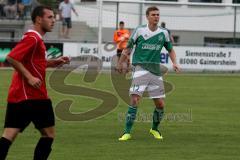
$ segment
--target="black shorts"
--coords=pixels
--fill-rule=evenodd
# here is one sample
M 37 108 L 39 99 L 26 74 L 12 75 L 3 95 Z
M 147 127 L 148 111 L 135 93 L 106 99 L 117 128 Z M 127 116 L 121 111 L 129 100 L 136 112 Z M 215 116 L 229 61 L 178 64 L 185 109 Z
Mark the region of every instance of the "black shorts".
M 5 123 L 4 128 L 19 128 L 21 132 L 22 132 L 32 121 L 35 126 L 35 128 L 40 129 L 54 126 L 55 124 L 55 119 L 51 100 L 47 99 L 43 99 L 45 100 L 28 100 L 17 103 L 8 103 L 6 112 Z
M 121 49 L 117 49 L 117 57 L 120 58 L 123 50 Z
M 63 24 L 63 26 L 67 26 L 67 28 L 72 28 L 72 23 L 71 18 L 63 18 L 62 26 Z

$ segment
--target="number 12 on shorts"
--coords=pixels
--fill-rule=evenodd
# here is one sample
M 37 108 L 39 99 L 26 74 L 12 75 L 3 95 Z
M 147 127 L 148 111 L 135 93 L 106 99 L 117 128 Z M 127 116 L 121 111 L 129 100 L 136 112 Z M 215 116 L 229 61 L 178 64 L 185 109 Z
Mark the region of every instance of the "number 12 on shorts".
M 131 87 L 133 92 L 139 92 L 139 90 L 140 86 L 138 85 L 134 85 Z

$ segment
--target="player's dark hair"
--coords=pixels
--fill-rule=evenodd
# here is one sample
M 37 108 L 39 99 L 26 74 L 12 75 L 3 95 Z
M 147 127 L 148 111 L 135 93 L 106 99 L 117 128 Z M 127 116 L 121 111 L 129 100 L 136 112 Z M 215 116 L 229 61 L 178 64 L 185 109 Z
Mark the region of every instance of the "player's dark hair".
M 48 6 L 44 6 L 40 5 L 40 6 L 35 7 L 33 11 L 32 10 L 31 18 L 33 23 L 37 22 L 36 21 L 36 17 L 39 17 L 37 16 L 42 17 L 44 16 L 44 9 L 48 10 L 52 10 L 53 12 L 53 9 L 52 8 Z
M 159 9 L 155 6 L 150 6 L 152 7 L 148 7 L 146 11 L 146 15 L 148 16 L 151 11 L 159 11 Z
M 124 22 L 122 21 L 119 22 L 120 26 L 122 23 L 124 26 Z

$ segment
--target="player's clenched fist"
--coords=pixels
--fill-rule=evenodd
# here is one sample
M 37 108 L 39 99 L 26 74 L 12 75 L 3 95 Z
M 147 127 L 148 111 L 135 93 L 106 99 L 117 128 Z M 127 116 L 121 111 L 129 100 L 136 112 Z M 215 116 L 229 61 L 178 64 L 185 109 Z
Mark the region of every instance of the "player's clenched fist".
M 35 77 L 30 77 L 32 78 L 28 79 L 28 84 L 34 87 L 35 88 L 40 88 L 42 84 L 41 80 Z

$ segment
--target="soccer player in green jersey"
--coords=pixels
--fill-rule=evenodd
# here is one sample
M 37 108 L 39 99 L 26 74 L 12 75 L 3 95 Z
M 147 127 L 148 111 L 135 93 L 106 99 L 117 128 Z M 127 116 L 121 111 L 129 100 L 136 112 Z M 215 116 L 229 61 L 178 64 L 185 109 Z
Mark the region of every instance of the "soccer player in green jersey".
M 130 88 L 129 93 L 131 97 L 131 101 L 126 115 L 126 123 L 124 133 L 119 139 L 121 141 L 125 141 L 131 139 L 131 135 L 130 132 L 132 128 L 137 112 L 137 106 L 142 95 L 146 88 L 150 97 L 154 101 L 155 107 L 153 114 L 153 119 L 152 126 L 150 132 L 155 138 L 161 140 L 163 138 L 158 128 L 161 120 L 162 120 L 164 112 L 164 102 L 165 94 L 163 81 L 160 69 L 160 54 L 163 47 L 164 47 L 168 50 L 170 58 L 173 64 L 173 69 L 177 72 L 181 71 L 176 61 L 176 55 L 170 40 L 170 36 L 167 30 L 158 26 L 159 19 L 159 9 L 154 6 L 150 7 L 146 10 L 146 17 L 148 21 L 148 25 L 142 25 L 136 28 L 132 34 L 128 42 L 127 48 L 123 50 L 122 55 L 117 65 L 116 69 L 121 73 L 123 69 L 123 63 L 131 53 L 131 52 L 135 45 L 135 48 L 133 55 L 132 63 L 134 67 L 133 75 L 132 84 Z

